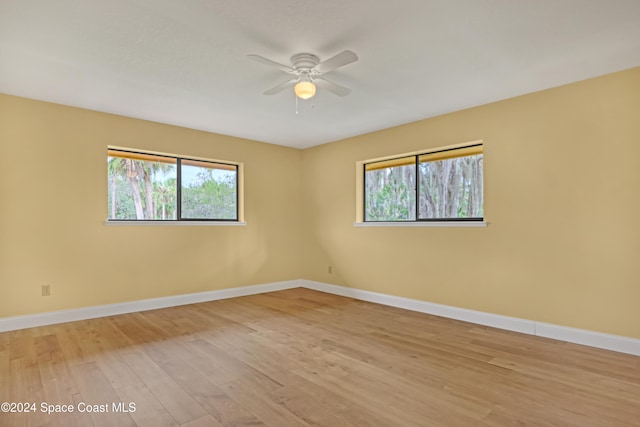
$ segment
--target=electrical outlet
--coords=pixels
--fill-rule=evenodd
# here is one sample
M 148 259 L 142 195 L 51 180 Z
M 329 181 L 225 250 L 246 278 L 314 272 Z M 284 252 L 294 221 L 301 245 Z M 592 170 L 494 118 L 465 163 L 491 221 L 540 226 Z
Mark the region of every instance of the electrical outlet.
M 51 294 L 51 285 L 47 284 L 46 285 L 42 285 L 42 296 L 50 296 Z
M 332 266 L 328 266 L 328 273 L 331 274 L 332 274 L 333 269 Z

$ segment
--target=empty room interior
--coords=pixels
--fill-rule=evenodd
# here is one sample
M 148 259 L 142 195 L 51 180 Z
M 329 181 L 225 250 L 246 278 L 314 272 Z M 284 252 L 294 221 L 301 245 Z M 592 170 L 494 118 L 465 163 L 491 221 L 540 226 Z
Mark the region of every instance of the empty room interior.
M 481 426 L 640 426 L 640 1 L 399 0 L 395 2 L 280 0 L 274 2 L 201 0 L 197 1 L 1 0 L 0 13 L 0 426 Z

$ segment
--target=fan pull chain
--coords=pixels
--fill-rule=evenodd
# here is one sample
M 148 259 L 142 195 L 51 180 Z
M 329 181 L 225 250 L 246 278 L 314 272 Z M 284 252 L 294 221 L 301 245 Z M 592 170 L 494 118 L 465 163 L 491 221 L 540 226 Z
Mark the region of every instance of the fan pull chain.
M 294 93 L 295 101 L 295 111 L 296 115 L 299 115 L 298 106 L 298 98 Z

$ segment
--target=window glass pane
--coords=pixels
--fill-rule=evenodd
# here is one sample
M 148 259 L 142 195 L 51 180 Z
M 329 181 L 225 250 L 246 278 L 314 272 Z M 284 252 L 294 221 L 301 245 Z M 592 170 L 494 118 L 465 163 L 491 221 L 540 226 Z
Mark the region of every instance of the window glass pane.
M 220 164 L 199 161 L 183 160 L 181 164 L 182 193 L 181 198 L 182 218 L 189 219 L 222 219 L 237 220 L 237 166 Z
M 123 220 L 153 220 L 176 219 L 176 159 L 148 155 L 149 160 L 139 160 L 140 156 L 136 153 L 117 152 L 109 149 L 108 162 L 108 218 Z
M 456 157 L 455 152 L 460 150 L 453 150 L 453 152 L 445 152 L 447 156 L 437 156 L 430 154 L 419 157 L 419 219 L 445 219 L 468 218 L 483 218 L 483 155 L 479 154 Z M 430 160 L 435 158 L 443 158 L 443 160 Z M 482 147 L 480 145 L 479 149 L 481 154 Z
M 410 221 L 415 220 L 415 183 L 416 179 L 415 166 L 415 156 L 376 163 L 366 164 L 365 169 L 365 221 Z

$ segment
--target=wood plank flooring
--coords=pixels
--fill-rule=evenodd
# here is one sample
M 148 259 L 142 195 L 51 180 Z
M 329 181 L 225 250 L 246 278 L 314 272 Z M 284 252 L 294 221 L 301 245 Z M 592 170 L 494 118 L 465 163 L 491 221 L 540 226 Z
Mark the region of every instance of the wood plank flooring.
M 564 426 L 569 427 L 640 426 L 640 357 L 628 355 L 494 329 L 299 288 L 291 290 L 4 333 L 0 334 L 0 402 L 36 403 L 35 413 L 0 413 L 0 426 L 173 426 L 196 427 L 243 426 L 443 426 Z M 42 404 L 73 406 L 74 413 L 41 413 Z M 88 412 L 86 408 L 106 411 Z

